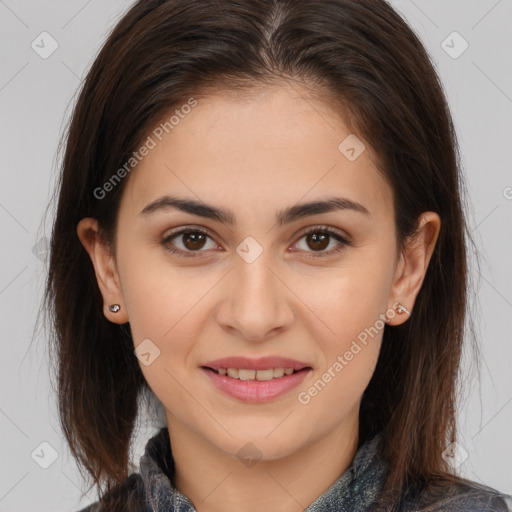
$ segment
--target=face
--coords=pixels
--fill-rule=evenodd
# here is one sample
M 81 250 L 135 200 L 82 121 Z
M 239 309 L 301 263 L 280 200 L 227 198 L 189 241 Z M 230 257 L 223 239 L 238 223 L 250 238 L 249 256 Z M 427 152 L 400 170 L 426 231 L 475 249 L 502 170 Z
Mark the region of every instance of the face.
M 122 304 L 123 319 L 130 322 L 135 347 L 144 347 L 140 365 L 147 382 L 166 409 L 170 429 L 178 426 L 228 453 L 235 454 L 250 440 L 267 460 L 285 456 L 330 435 L 357 431 L 359 403 L 374 371 L 380 348 L 385 316 L 395 299 L 397 276 L 401 268 L 396 246 L 392 190 L 377 170 L 369 145 L 355 160 L 342 143 L 351 133 L 340 116 L 302 89 L 282 85 L 245 100 L 220 95 L 205 97 L 160 140 L 153 134 L 156 144 L 128 178 L 119 209 L 115 270 L 119 295 L 108 300 Z M 160 200 L 165 196 L 207 204 L 227 215 L 206 215 L 211 209 L 181 209 Z M 306 203 L 321 202 L 338 198 L 337 208 L 296 208 Z M 203 367 L 243 368 L 228 377 Z M 285 358 L 292 361 L 261 360 L 259 368 L 273 371 L 248 372 L 258 358 Z M 228 357 L 246 357 L 249 361 L 213 362 Z M 300 369 L 287 377 L 279 367 Z

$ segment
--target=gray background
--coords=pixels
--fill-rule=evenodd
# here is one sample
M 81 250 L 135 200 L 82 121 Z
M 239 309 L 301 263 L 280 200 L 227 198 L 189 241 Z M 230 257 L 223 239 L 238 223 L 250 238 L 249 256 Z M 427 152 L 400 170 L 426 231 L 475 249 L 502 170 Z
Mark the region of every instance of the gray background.
M 121 0 L 56 0 L 52 2 L 0 0 L 0 146 L 1 150 L 0 171 L 0 323 L 2 331 L 0 366 L 0 511 L 74 511 L 95 499 L 93 490 L 79 503 L 79 472 L 66 447 L 56 416 L 55 400 L 50 387 L 45 345 L 46 339 L 42 332 L 30 343 L 45 279 L 45 249 L 52 216 L 44 226 L 41 221 L 56 177 L 57 145 L 69 114 L 75 92 L 111 27 L 132 2 Z M 512 390 L 512 285 L 511 256 L 512 186 L 511 159 L 512 109 L 512 0 L 392 0 L 392 4 L 404 15 L 431 53 L 446 90 L 457 128 L 472 206 L 468 220 L 482 256 L 481 268 L 472 272 L 479 285 L 471 294 L 479 308 L 475 317 L 482 349 L 480 382 L 466 359 L 464 375 L 470 386 L 460 407 L 461 447 L 457 447 L 456 464 L 463 475 L 512 494 L 511 460 Z M 154 426 L 144 420 L 139 433 L 135 453 L 135 461 Z M 46 60 L 38 54 L 51 49 L 50 36 L 39 36 L 46 30 L 59 46 Z M 466 40 L 469 48 L 459 56 Z

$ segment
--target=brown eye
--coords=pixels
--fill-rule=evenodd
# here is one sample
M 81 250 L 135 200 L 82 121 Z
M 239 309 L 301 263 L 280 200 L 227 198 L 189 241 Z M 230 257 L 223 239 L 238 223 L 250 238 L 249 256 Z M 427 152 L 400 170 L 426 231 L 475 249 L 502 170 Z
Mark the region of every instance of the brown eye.
M 306 257 L 319 257 L 332 255 L 351 245 L 350 241 L 337 232 L 326 227 L 315 227 L 304 233 L 295 245 L 298 245 L 301 240 L 305 238 L 305 247 L 299 249 L 300 252 L 304 252 Z M 166 250 L 181 256 L 192 257 L 199 256 L 208 249 L 207 244 L 209 238 L 212 242 L 211 248 L 215 249 L 218 247 L 208 233 L 199 229 L 192 229 L 188 228 L 170 234 L 161 241 Z M 335 241 L 339 242 L 330 250 L 325 250 Z
M 324 250 L 329 244 L 329 240 L 330 236 L 323 233 L 312 233 L 305 236 L 307 241 L 307 242 L 312 249 L 316 251 L 320 250 Z
M 183 244 L 187 249 L 192 250 L 197 250 L 202 248 L 205 244 L 207 236 L 202 233 L 196 232 L 183 232 L 181 235 Z
M 303 238 L 305 241 L 304 246 L 298 248 L 302 252 L 306 252 L 305 257 L 318 257 L 329 256 L 342 250 L 351 243 L 338 232 L 326 227 L 317 227 L 311 229 L 304 233 L 297 243 L 296 245 L 300 245 L 299 243 Z M 330 250 L 326 250 L 333 241 L 338 241 L 338 245 L 334 244 L 334 248 Z
M 183 229 L 166 236 L 161 242 L 167 250 L 173 253 L 185 256 L 199 256 L 201 252 L 205 252 L 208 248 L 217 248 L 217 245 L 212 241 L 212 247 L 207 247 L 208 239 L 212 240 L 208 233 L 201 230 L 188 228 L 190 229 Z

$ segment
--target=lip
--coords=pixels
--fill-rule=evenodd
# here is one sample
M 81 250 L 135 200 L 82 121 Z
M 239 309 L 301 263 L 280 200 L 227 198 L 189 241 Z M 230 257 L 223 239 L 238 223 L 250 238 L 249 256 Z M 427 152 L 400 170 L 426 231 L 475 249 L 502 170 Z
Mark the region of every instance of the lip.
M 201 369 L 218 389 L 224 393 L 234 398 L 244 402 L 262 402 L 271 400 L 285 394 L 300 384 L 306 376 L 313 369 L 310 367 L 304 368 L 290 375 L 266 381 L 245 381 L 218 374 L 216 371 L 206 367 L 201 367 Z M 252 364 L 260 364 L 260 362 L 256 363 L 253 359 Z M 232 368 L 235 366 L 228 366 Z
M 257 358 L 249 358 L 241 356 L 235 356 L 213 360 L 205 363 L 201 366 L 217 370 L 221 368 L 250 369 L 257 370 L 263 370 L 273 368 L 291 368 L 294 370 L 301 370 L 305 368 L 311 368 L 310 364 L 288 358 L 276 356 L 268 356 Z

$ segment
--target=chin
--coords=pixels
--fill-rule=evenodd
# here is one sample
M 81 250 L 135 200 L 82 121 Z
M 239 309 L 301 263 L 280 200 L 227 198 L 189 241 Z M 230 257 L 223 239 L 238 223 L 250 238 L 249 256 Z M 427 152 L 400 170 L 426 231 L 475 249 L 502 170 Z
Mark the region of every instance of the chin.
M 222 439 L 211 439 L 212 443 L 222 450 L 241 459 L 247 458 L 256 460 L 267 461 L 280 459 L 288 456 L 300 448 L 300 441 L 296 436 L 289 432 L 285 431 L 277 432 L 279 428 L 273 431 L 279 422 L 271 424 L 273 426 L 255 426 L 254 423 L 243 430 L 239 431 L 244 433 L 238 436 L 227 426 L 228 431 L 234 434 L 232 438 L 225 434 Z M 293 439 L 293 444 L 289 442 Z

